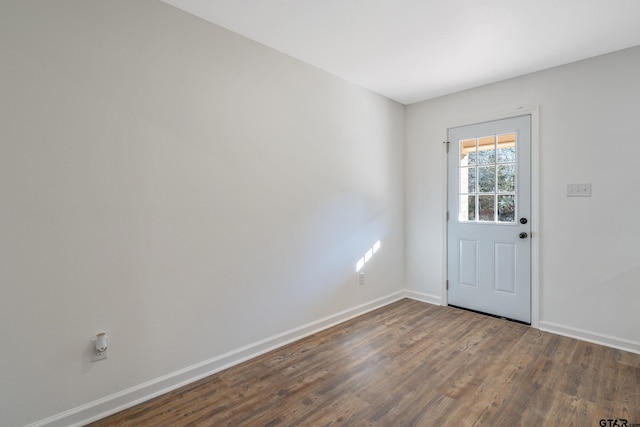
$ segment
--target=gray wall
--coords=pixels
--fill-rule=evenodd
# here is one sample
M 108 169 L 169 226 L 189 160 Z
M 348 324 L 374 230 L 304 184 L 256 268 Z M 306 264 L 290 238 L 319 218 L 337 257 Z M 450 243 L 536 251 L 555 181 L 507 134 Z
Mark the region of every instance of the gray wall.
M 403 290 L 403 106 L 189 15 L 157 0 L 0 1 L 0 354 L 0 424 L 17 427 L 127 390 L 293 329 Z M 90 363 L 90 338 L 102 331 L 109 333 L 111 348 L 108 360 Z M 354 265 L 379 238 L 383 247 L 366 266 L 366 284 L 359 287 Z

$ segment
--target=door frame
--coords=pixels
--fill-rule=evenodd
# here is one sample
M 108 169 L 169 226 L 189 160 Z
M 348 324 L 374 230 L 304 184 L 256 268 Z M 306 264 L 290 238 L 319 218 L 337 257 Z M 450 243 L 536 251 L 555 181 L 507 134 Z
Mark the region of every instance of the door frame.
M 539 280 L 540 276 L 539 265 L 539 253 L 540 243 L 539 222 L 540 218 L 539 203 L 539 119 L 539 106 L 521 106 L 520 107 L 499 113 L 466 117 L 449 124 L 444 130 L 444 141 L 448 141 L 449 130 L 453 128 L 526 115 L 531 115 L 531 216 L 530 220 L 531 232 L 531 326 L 539 329 L 539 314 L 540 310 L 539 297 Z M 447 219 L 448 201 L 448 155 L 445 147 L 443 151 L 444 172 L 443 209 L 443 264 L 442 268 L 443 276 L 441 305 L 448 306 L 448 292 L 447 288 L 448 272 L 448 223 Z

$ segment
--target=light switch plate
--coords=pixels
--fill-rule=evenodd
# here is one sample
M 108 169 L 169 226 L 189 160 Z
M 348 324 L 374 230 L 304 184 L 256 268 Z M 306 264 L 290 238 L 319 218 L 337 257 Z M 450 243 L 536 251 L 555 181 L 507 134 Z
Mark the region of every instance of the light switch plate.
M 567 197 L 591 197 L 591 183 L 577 183 L 573 184 L 567 184 Z

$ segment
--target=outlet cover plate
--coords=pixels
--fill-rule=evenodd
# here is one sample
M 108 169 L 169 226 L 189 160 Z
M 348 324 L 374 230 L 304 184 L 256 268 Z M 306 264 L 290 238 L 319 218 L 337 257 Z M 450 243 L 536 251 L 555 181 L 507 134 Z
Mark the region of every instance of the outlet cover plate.
M 94 362 L 108 358 L 108 354 L 109 350 L 108 347 L 105 351 L 101 352 L 99 352 L 94 349 L 92 359 L 93 363 Z

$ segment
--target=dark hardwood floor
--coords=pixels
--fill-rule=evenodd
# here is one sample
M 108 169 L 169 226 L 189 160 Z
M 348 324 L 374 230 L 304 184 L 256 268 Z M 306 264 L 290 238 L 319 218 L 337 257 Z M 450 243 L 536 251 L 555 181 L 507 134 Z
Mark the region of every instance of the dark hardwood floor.
M 461 310 L 404 299 L 114 415 L 94 423 L 89 426 L 460 426 L 575 426 L 596 427 L 615 424 L 601 424 L 600 420 L 626 419 L 629 425 L 640 423 L 640 355 L 542 332 L 527 326 Z

